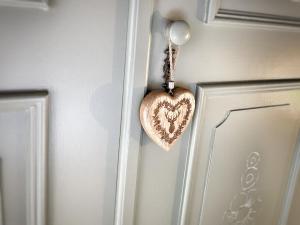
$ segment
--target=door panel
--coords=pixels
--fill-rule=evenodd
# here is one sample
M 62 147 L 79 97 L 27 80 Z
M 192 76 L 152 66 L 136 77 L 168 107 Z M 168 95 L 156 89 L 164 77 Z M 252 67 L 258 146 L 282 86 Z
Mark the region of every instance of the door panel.
M 47 115 L 47 93 L 43 93 L 28 94 L 24 93 L 18 95 L 10 94 L 0 94 L 0 172 L 1 170 L 0 183 L 1 196 L 0 205 L 0 225 L 46 225 L 46 219 L 45 213 L 46 207 L 46 157 Z
M 273 1 L 265 0 L 260 1 L 256 0 L 250 2 L 238 0 L 199 0 L 201 7 L 198 8 L 199 12 L 199 17 L 202 21 L 207 23 L 216 22 L 230 22 L 232 23 L 243 22 L 245 27 L 245 22 L 252 23 L 252 25 L 256 24 L 256 27 L 262 23 L 264 23 L 264 27 L 270 27 L 284 29 L 286 28 L 291 29 L 292 27 L 299 26 L 300 22 L 299 17 L 300 6 L 296 1 L 272 0 Z
M 129 6 L 129 0 L 49 0 L 49 11 L 26 8 L 8 7 L 0 7 L 0 28 L 1 32 L 0 51 L 0 91 L 37 90 L 48 90 L 51 97 L 49 118 L 49 167 L 47 191 L 47 219 L 48 225 L 114 225 L 114 219 L 117 171 L 124 73 L 128 10 Z M 142 93 L 144 88 L 137 87 Z M 145 77 L 140 73 L 140 78 Z M 142 66 L 141 62 L 136 65 Z
M 223 224 L 261 224 L 268 225 L 285 224 L 290 204 L 291 203 L 286 194 L 294 190 L 293 182 L 296 178 L 294 172 L 297 140 L 298 140 L 300 104 L 297 100 L 300 96 L 300 83 L 280 84 L 238 85 L 206 85 L 198 87 L 198 109 L 195 119 L 195 126 L 193 130 L 193 142 L 188 163 L 183 205 L 182 224 L 196 225 Z
M 264 0 L 260 1 L 256 0 L 250 2 L 238 0 L 221 0 L 221 8 L 223 9 L 230 10 L 234 10 L 246 12 L 259 13 L 267 14 L 271 15 L 282 16 L 299 18 L 300 6 L 298 2 L 293 0 L 289 1 L 275 0 L 269 1 L 271 0 Z M 272 4 L 272 7 L 270 7 L 270 4 Z
M 299 223 L 299 218 L 300 200 L 300 173 L 298 176 L 298 180 L 297 184 L 293 198 L 293 205 L 292 203 L 291 208 L 289 216 L 288 225 L 298 225 Z
M 211 140 L 210 164 L 207 173 L 203 203 L 202 220 L 200 224 L 206 225 L 213 224 L 232 224 L 232 222 L 239 222 L 247 224 L 253 221 L 258 224 L 276 224 L 279 219 L 282 202 L 289 176 L 289 172 L 293 154 L 296 130 L 294 117 L 293 119 L 288 105 L 273 106 L 269 105 L 260 108 L 240 109 L 230 112 L 222 122 L 222 124 L 218 124 L 212 135 L 214 135 Z
M 12 225 L 16 224 L 21 225 L 26 219 L 26 174 L 27 154 L 30 140 L 29 136 L 30 130 L 30 115 L 28 111 L 21 111 L 4 112 L 0 112 L 0 126 L 1 148 L 0 146 L 1 154 L 1 182 L 2 198 L 3 200 L 1 213 L 3 213 L 2 218 L 4 219 L 3 224 Z
M 186 152 L 188 135 L 183 137 L 171 152 L 163 152 L 144 136 L 143 149 L 140 162 L 136 208 L 136 224 L 174 224 L 187 225 L 234 224 L 238 222 L 248 224 L 252 221 L 258 224 L 275 225 L 281 220 L 282 224 L 286 224 L 296 179 L 297 169 L 296 165 L 299 161 L 296 156 L 296 144 L 298 137 L 300 114 L 300 104 L 298 100 L 300 96 L 300 85 L 296 82 L 270 82 L 266 83 L 247 84 L 201 85 L 198 88 L 197 103 L 198 107 L 193 123 L 192 139 L 190 151 Z M 187 152 L 189 160 L 185 161 Z

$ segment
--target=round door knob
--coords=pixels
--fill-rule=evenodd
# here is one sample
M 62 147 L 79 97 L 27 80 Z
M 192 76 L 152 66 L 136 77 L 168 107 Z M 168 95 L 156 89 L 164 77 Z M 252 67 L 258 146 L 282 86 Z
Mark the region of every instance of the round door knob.
M 170 39 L 173 44 L 178 45 L 178 46 L 183 45 L 189 40 L 191 36 L 190 31 L 190 27 L 187 22 L 181 20 L 179 21 L 175 21 L 169 24 L 167 31 L 167 35 Z

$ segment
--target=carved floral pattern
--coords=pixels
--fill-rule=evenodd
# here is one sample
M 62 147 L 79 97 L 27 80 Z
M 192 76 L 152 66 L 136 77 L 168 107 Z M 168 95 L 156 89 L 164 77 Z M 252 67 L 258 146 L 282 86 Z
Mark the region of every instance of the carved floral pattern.
M 244 173 L 241 178 L 241 192 L 235 196 L 231 202 L 228 210 L 224 214 L 223 225 L 255 225 L 255 220 L 261 208 L 262 200 L 257 191 L 256 186 L 259 179 L 259 166 L 261 158 L 259 152 L 252 152 L 248 157 L 246 163 L 246 169 Z

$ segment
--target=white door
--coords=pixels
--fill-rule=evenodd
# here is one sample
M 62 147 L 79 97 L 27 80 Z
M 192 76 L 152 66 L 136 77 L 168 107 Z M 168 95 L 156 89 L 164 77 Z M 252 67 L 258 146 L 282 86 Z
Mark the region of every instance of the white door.
M 0 191 L 0 224 L 13 225 L 192 225 L 228 224 L 233 225 L 299 225 L 300 181 L 297 177 L 299 164 L 298 156 L 299 104 L 300 52 L 299 3 L 295 1 L 269 1 L 215 0 L 114 0 L 108 1 L 86 0 L 0 0 Z M 178 85 L 189 88 L 195 93 L 197 105 L 193 122 L 170 152 L 165 152 L 148 138 L 141 128 L 138 112 L 141 101 L 147 90 L 160 89 L 162 81 L 162 70 L 167 44 L 164 34 L 166 25 L 170 20 L 186 20 L 191 26 L 191 40 L 181 48 L 175 76 Z
M 170 152 L 165 152 L 159 147 L 138 127 L 124 125 L 127 132 L 120 152 L 119 181 L 117 201 L 116 224 L 155 225 L 202 225 L 221 224 L 292 225 L 300 223 L 298 212 L 300 187 L 298 183 L 299 157 L 298 151 L 299 111 L 299 101 L 300 56 L 299 3 L 282 1 L 254 1 L 248 2 L 236 0 L 207 1 L 203 0 L 168 1 L 153 1 L 153 10 L 146 1 L 138 1 L 139 13 L 133 10 L 132 15 L 136 17 L 130 21 L 137 38 L 134 62 L 141 62 L 138 57 L 148 52 L 141 45 L 150 46 L 149 64 L 145 87 L 149 90 L 160 89 L 163 81 L 163 66 L 167 44 L 165 33 L 166 24 L 173 20 L 184 20 L 191 25 L 191 40 L 180 49 L 175 76 L 178 85 L 190 88 L 196 93 L 197 108 L 192 125 Z M 133 91 L 128 119 L 138 124 L 138 116 L 135 110 L 141 100 L 139 89 Z M 144 71 L 136 65 L 132 66 L 131 82 L 132 86 L 142 86 L 139 76 Z M 151 27 L 151 40 L 144 36 L 147 27 Z M 150 10 L 151 20 L 145 17 Z
M 121 115 L 127 26 L 128 2 L 113 0 L 108 1 L 88 0 L 49 0 L 49 9 L 45 11 L 46 1 L 38 0 L 0 0 L 0 132 L 1 184 L 2 198 L 1 205 L 2 221 L 4 225 L 112 225 L 114 220 L 115 196 Z

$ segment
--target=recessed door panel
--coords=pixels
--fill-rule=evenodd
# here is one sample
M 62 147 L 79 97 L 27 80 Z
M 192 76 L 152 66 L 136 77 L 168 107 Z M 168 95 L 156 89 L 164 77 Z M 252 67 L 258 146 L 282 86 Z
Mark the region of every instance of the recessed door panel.
M 1 180 L 2 212 L 3 224 L 12 225 L 22 225 L 26 220 L 26 166 L 28 162 L 27 153 L 29 151 L 30 143 L 30 116 L 29 111 L 22 110 L 20 111 L 0 112 L 0 137 L 1 175 Z
M 0 94 L 0 225 L 46 225 L 46 159 L 47 102 L 47 93 L 41 92 L 35 93 L 9 94 Z
M 216 224 L 247 224 L 252 223 L 270 225 L 277 224 L 287 183 L 294 148 L 293 143 L 297 131 L 295 125 L 293 118 L 290 114 L 289 106 L 273 106 L 254 109 L 245 109 L 234 111 L 227 115 L 225 120 L 215 129 L 211 151 L 211 162 L 207 176 L 206 192 L 205 193 L 201 224 L 205 225 Z
M 238 0 L 222 0 L 221 3 L 221 8 L 223 9 L 240 11 L 254 13 L 262 13 L 266 14 L 279 16 L 294 17 L 299 17 L 300 7 L 299 1 L 295 0 L 257 0 L 250 1 Z
M 34 8 L 46 10 L 48 9 L 48 0 L 0 0 L 0 7 L 3 6 L 21 7 L 32 8 Z
M 194 123 L 192 145 L 187 167 L 183 205 L 182 224 L 208 225 L 212 224 L 227 225 L 242 225 L 259 224 L 270 225 L 285 224 L 291 202 L 289 196 L 293 191 L 296 177 L 297 151 L 296 147 L 299 129 L 300 108 L 296 98 L 300 96 L 299 83 L 283 83 L 281 84 L 232 85 L 206 85 L 198 87 L 198 109 Z

